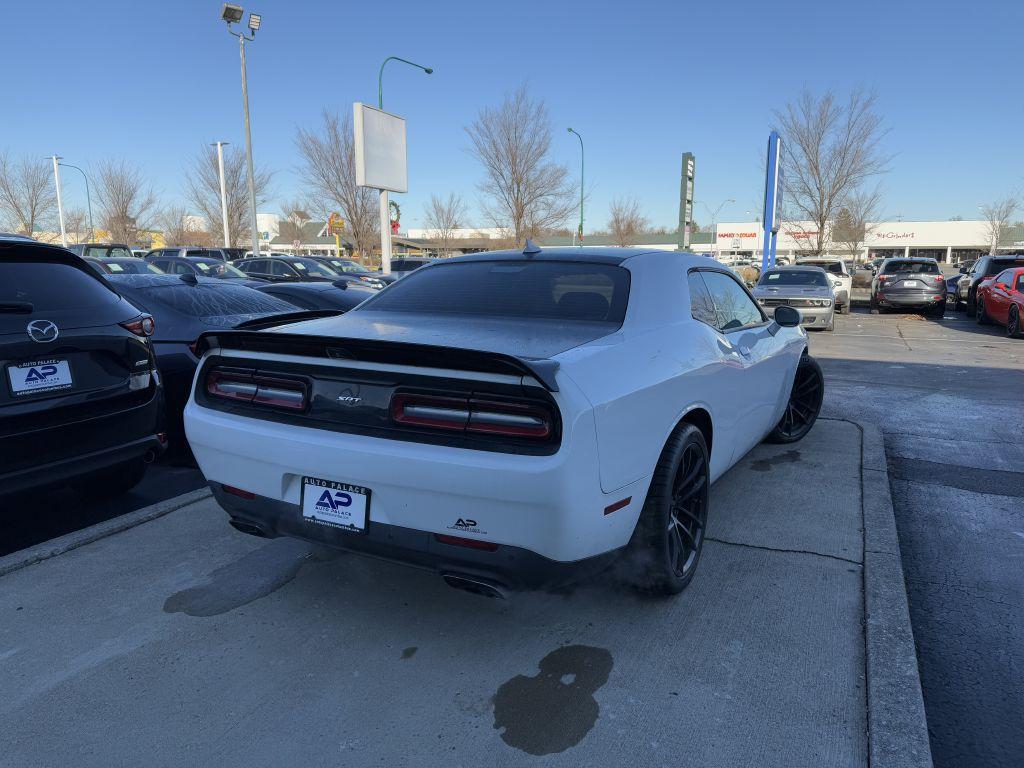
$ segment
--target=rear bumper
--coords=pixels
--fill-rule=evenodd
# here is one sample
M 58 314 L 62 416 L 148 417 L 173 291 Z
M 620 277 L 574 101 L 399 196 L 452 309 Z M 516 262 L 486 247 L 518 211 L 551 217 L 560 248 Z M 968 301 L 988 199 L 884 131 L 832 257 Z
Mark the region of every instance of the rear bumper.
M 161 428 L 162 408 L 160 390 L 154 386 L 152 398 L 135 407 L 72 423 L 64 423 L 0 438 L 0 465 L 5 469 L 0 475 L 0 494 L 15 493 L 38 487 L 62 484 L 75 478 L 143 456 L 150 451 L 160 454 L 164 447 L 157 435 Z
M 880 292 L 876 293 L 876 299 L 879 305 L 883 306 L 904 307 L 929 307 L 946 300 L 946 293 L 944 288 L 938 288 L 934 290 L 890 293 Z
M 539 456 L 499 453 L 334 432 L 256 419 L 203 408 L 191 400 L 185 411 L 185 427 L 194 456 L 210 484 L 226 484 L 297 509 L 300 502 L 304 475 L 370 488 L 369 525 L 411 530 L 422 536 L 440 534 L 475 539 L 530 552 L 548 560 L 569 563 L 619 549 L 629 541 L 645 498 L 650 475 L 606 495 L 601 491 L 596 436 L 592 410 L 570 420 L 563 409 L 563 443 L 557 454 Z M 631 502 L 609 515 L 604 508 L 628 498 Z M 456 525 L 460 519 L 477 522 L 470 532 Z M 281 533 L 300 535 L 286 526 Z
M 305 521 L 299 505 L 258 496 L 254 499 L 245 499 L 225 492 L 220 483 L 209 483 L 215 498 L 238 528 L 257 529 L 261 535 L 269 537 L 288 536 L 368 556 L 408 565 L 448 576 L 468 577 L 512 589 L 540 589 L 561 586 L 592 576 L 614 562 L 618 553 L 612 552 L 570 563 L 554 561 L 522 548 L 510 546 L 499 546 L 493 551 L 484 551 L 442 542 L 429 532 L 371 521 L 366 533 L 351 533 Z

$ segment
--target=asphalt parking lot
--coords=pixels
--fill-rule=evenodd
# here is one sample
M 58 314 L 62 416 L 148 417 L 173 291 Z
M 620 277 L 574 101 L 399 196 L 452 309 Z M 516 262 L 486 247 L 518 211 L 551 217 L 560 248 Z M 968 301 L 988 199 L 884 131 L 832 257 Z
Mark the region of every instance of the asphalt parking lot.
M 450 590 L 428 574 L 278 540 L 267 542 L 234 533 L 210 500 L 4 577 L 0 597 L 0 724 L 17 738 L 0 756 L 0 765 L 128 764 L 142 752 L 163 756 L 154 764 L 277 764 L 299 758 L 311 764 L 419 764 L 471 765 L 484 747 L 499 766 L 546 754 L 545 764 L 681 764 L 737 764 L 865 765 L 867 721 L 860 524 L 842 502 L 853 498 L 851 462 L 860 439 L 847 422 L 825 420 L 795 449 L 761 446 L 716 485 L 709 541 L 699 578 L 679 599 L 664 604 L 639 598 L 606 579 L 558 594 L 526 594 L 502 604 Z M 837 318 L 836 332 L 812 334 L 810 343 L 828 378 L 823 417 L 877 423 L 883 432 L 934 763 L 940 766 L 1016 766 L 1024 749 L 1024 677 L 1018 661 L 1024 642 L 1024 454 L 1019 396 L 1024 379 L 1024 345 L 955 314 L 940 320 L 857 312 Z M 66 528 L 85 525 L 197 486 L 196 470 L 158 465 L 140 488 L 119 501 L 90 506 L 54 491 L 50 504 L 78 511 Z M 26 524 L 25 544 L 65 531 Z M 57 711 L 63 720 L 61 738 L 43 733 Z M 806 509 L 819 514 L 788 517 L 779 512 Z M 281 732 L 306 734 L 299 745 Z
M 812 335 L 811 347 L 826 372 L 827 387 L 824 415 L 859 419 L 879 425 L 884 434 L 890 478 L 934 760 L 936 766 L 1019 766 L 1024 752 L 1024 669 L 1020 661 L 1024 640 L 1024 424 L 1019 394 L 1024 390 L 1024 342 L 1004 339 L 1000 328 L 978 326 L 962 313 L 935 320 L 909 315 L 854 314 L 842 317 L 834 333 Z
M 447 588 L 434 574 L 323 550 L 290 539 L 261 540 L 236 533 L 210 498 L 3 577 L 0 595 L 0 717 L 6 737 L 0 765 L 110 765 L 146 763 L 152 765 L 481 765 L 518 765 L 542 755 L 544 765 L 781 765 L 862 766 L 868 763 L 860 429 L 846 421 L 821 420 L 806 440 L 795 446 L 760 446 L 716 484 L 704 560 L 693 585 L 674 600 L 642 598 L 608 577 L 560 593 L 524 593 L 499 602 Z

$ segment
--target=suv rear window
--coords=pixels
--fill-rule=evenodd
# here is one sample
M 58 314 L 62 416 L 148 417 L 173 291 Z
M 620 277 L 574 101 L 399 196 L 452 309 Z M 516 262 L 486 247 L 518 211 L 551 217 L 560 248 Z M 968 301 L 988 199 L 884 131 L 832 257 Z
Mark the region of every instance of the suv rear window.
M 82 270 L 66 264 L 42 261 L 5 261 L 0 261 L 0 303 L 32 303 L 34 312 L 59 310 L 71 308 L 80 309 L 110 305 L 120 301 L 118 296 L 97 279 Z
M 1024 266 L 1024 256 L 1019 257 L 1009 258 L 1004 257 L 990 259 L 986 267 L 984 275 L 988 276 L 996 274 L 1006 268 L 1017 266 Z
M 629 293 L 629 273 L 623 267 L 603 264 L 571 262 L 511 260 L 507 261 L 452 262 L 415 270 L 383 292 L 365 302 L 360 308 L 372 311 L 482 316 L 614 323 L 618 325 L 623 321 Z
M 905 261 L 891 261 L 886 264 L 883 270 L 883 274 L 906 273 L 929 274 L 939 274 L 939 269 L 937 263 L 931 262 L 923 262 Z

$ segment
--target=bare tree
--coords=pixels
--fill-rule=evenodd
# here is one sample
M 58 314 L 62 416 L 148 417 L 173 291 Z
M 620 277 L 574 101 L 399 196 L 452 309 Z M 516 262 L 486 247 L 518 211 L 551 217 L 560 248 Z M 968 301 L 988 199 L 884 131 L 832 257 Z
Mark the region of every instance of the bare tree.
M 444 254 L 449 255 L 452 249 L 452 242 L 455 238 L 455 230 L 463 227 L 465 222 L 465 205 L 461 197 L 454 193 L 450 193 L 447 198 L 442 198 L 433 193 L 425 209 L 424 218 L 425 228 L 430 231 L 430 237 L 438 241 Z
M 879 187 L 872 189 L 859 189 L 848 194 L 838 212 L 832 225 L 831 238 L 853 254 L 855 262 L 860 260 L 861 252 L 868 235 L 872 233 L 877 226 L 877 221 L 880 215 L 881 193 Z
M 93 236 L 88 225 L 88 217 L 86 211 L 81 208 L 72 208 L 64 210 L 65 229 L 68 242 L 72 244 L 87 242 Z
M 106 230 L 113 242 L 132 244 L 138 242 L 140 231 L 148 228 L 155 213 L 156 199 L 151 187 L 146 183 L 142 171 L 137 167 L 125 161 L 107 161 L 101 164 L 95 176 L 97 180 L 95 192 L 101 213 L 102 228 Z
M 222 229 L 222 213 L 220 180 L 216 147 L 203 144 L 186 172 L 186 197 L 205 222 L 210 233 L 220 233 Z M 237 147 L 224 148 L 224 164 L 230 246 L 241 247 L 248 245 L 251 235 L 251 218 L 247 166 L 244 152 Z M 255 171 L 254 188 L 257 207 L 267 201 L 272 178 L 271 173 L 257 167 Z M 213 240 L 220 242 L 220 234 Z
M 990 249 L 989 254 L 996 255 L 999 246 L 1006 243 L 1010 218 L 1018 206 L 1017 201 L 1011 197 L 1007 197 L 1001 200 L 981 206 L 981 211 L 986 220 L 985 230 Z
M 163 234 L 164 243 L 168 246 L 209 245 L 212 241 L 211 235 L 202 229 L 184 207 L 178 206 L 170 206 L 160 211 L 157 217 L 157 225 Z
M 322 202 L 322 209 L 337 209 L 345 222 L 347 235 L 353 240 L 357 253 L 365 257 L 369 254 L 378 237 L 379 227 L 379 195 L 374 190 L 357 186 L 355 174 L 354 137 L 351 117 L 347 114 L 342 118 L 325 110 L 319 130 L 298 129 L 296 145 L 302 159 L 299 170 L 304 182 Z
M 610 209 L 610 219 L 607 226 L 612 240 L 615 245 L 625 247 L 637 244 L 640 235 L 647 229 L 649 222 L 641 213 L 640 204 L 635 198 L 617 198 L 612 201 Z
M 831 224 L 848 197 L 886 169 L 889 158 L 882 153 L 880 145 L 886 131 L 876 109 L 875 95 L 855 89 L 842 104 L 830 90 L 819 98 L 805 89 L 796 101 L 788 104 L 784 110 L 775 114 L 783 140 L 784 197 L 784 217 L 795 234 L 806 243 L 806 251 L 813 255 L 820 255 L 828 250 Z
M 506 96 L 500 106 L 481 110 L 475 122 L 464 129 L 471 140 L 470 153 L 483 164 L 485 177 L 478 187 L 487 199 L 482 206 L 484 214 L 490 218 L 496 226 L 508 229 L 517 245 L 527 238 L 563 225 L 576 209 L 576 191 L 566 168 L 551 161 L 549 154 L 552 137 L 552 127 L 545 104 L 531 99 L 524 85 L 516 91 Z
M 39 225 L 41 220 L 47 217 L 54 211 L 56 204 L 56 195 L 51 173 L 45 161 L 31 159 L 24 157 L 17 161 L 12 160 L 6 153 L 0 153 L 0 211 L 18 233 L 31 236 Z

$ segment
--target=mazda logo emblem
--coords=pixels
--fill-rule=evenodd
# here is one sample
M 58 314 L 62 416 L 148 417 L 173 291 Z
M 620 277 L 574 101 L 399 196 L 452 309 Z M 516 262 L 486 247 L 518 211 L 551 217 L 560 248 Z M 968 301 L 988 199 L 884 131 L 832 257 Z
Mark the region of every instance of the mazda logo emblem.
M 59 331 L 57 327 L 53 322 L 46 320 L 36 320 L 29 323 L 27 327 L 28 336 L 34 341 L 40 343 L 44 343 L 51 342 L 57 339 Z

